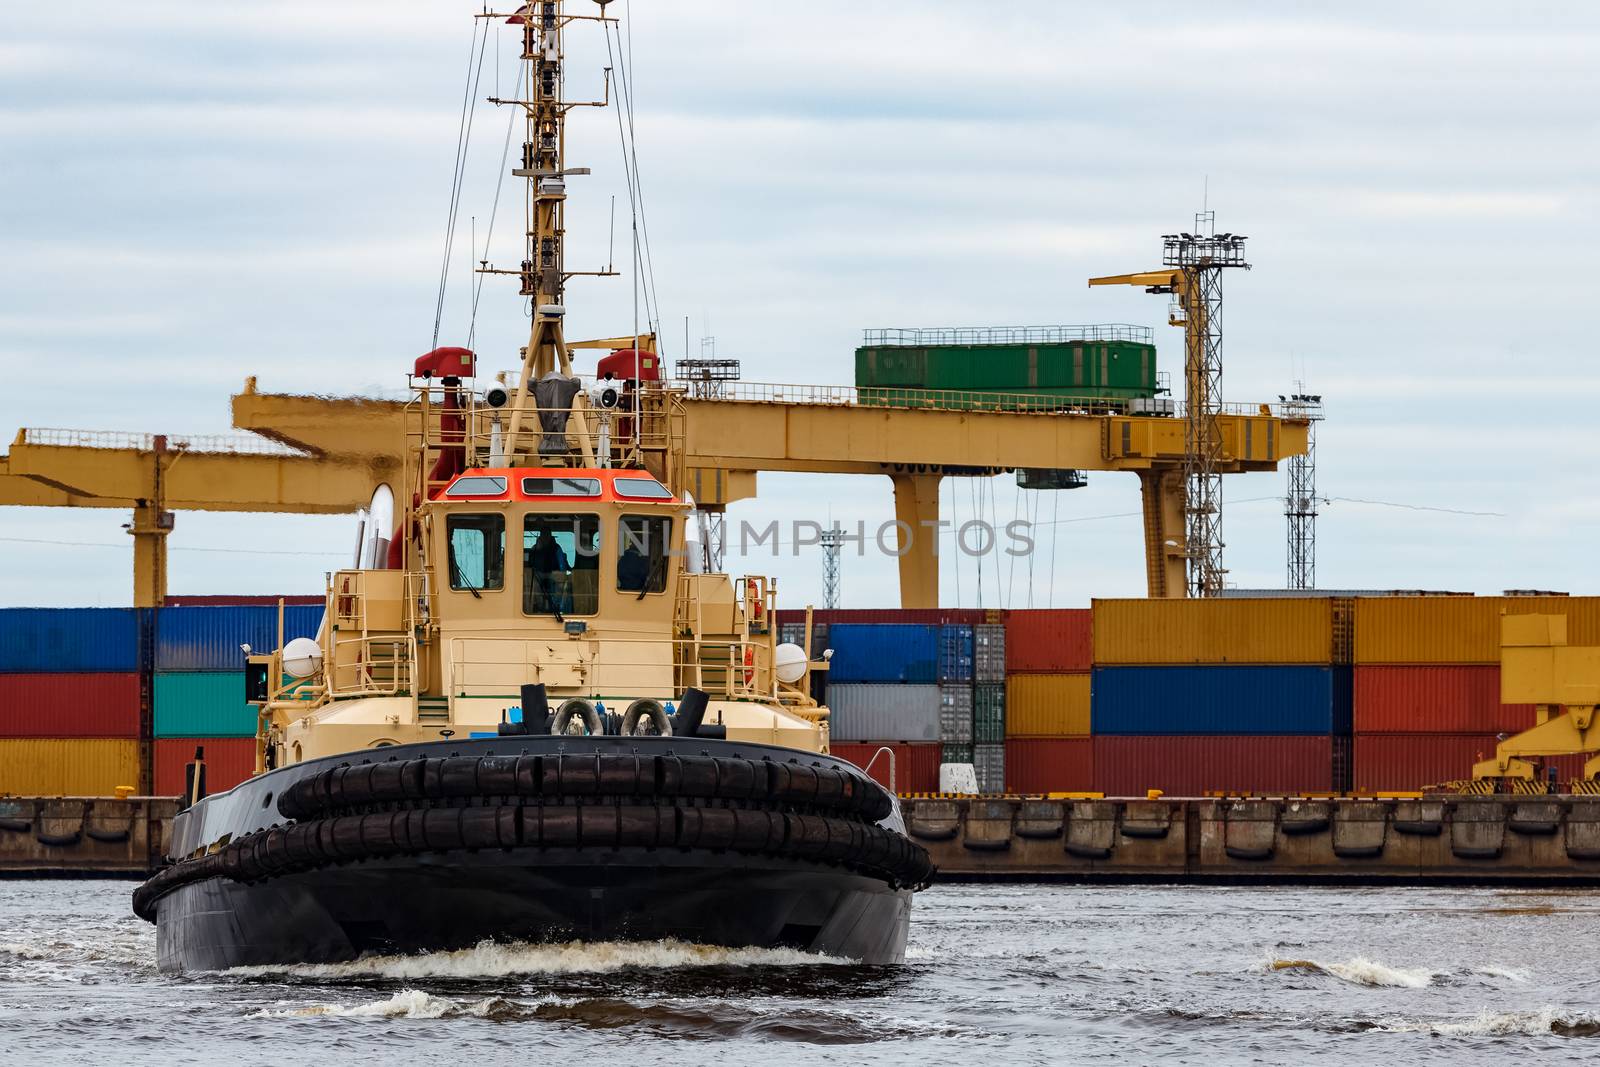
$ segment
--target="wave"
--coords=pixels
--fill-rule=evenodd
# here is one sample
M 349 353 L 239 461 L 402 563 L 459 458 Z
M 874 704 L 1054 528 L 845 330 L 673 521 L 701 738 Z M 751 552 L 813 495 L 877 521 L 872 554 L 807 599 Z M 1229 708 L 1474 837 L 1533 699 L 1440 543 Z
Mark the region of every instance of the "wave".
M 874 1016 L 870 1013 L 827 1011 L 798 1007 L 767 1009 L 718 1002 L 696 1003 L 636 1003 L 616 998 L 565 998 L 550 996 L 529 1000 L 505 998 L 451 999 L 409 987 L 380 1000 L 350 1004 L 322 1003 L 287 1005 L 283 1002 L 254 1012 L 251 1018 L 387 1020 L 481 1019 L 498 1022 L 540 1022 L 600 1031 L 635 1029 L 659 1035 L 699 1039 L 755 1037 L 812 1044 L 855 1044 L 916 1037 L 968 1037 L 970 1032 L 947 1025 Z
M 632 969 L 673 969 L 699 967 L 780 967 L 851 964 L 848 960 L 784 948 L 731 948 L 695 944 L 669 939 L 652 942 L 573 942 L 549 944 L 483 942 L 471 948 L 447 952 L 367 957 L 341 963 L 281 965 L 233 968 L 225 974 L 242 977 L 286 977 L 324 981 L 372 978 L 405 979 L 466 979 L 549 974 L 600 974 Z
M 1483 1011 L 1469 1019 L 1445 1020 L 1385 1020 L 1374 1024 L 1369 1029 L 1379 1032 L 1404 1033 L 1423 1033 L 1440 1037 L 1505 1036 L 1527 1036 L 1600 1037 L 1600 1017 L 1570 1010 L 1546 1006 L 1537 1010 L 1505 1012 Z
M 1268 958 L 1264 969 L 1274 972 L 1284 971 L 1324 975 L 1357 985 L 1372 987 L 1419 988 L 1450 984 L 1463 978 L 1474 977 L 1506 980 L 1521 983 L 1529 980 L 1529 973 L 1522 969 L 1490 965 L 1454 970 L 1434 970 L 1427 968 L 1399 968 L 1358 956 L 1345 961 L 1327 962 L 1310 959 L 1296 959 Z
M 435 1019 L 450 1017 L 489 1017 L 514 1006 L 501 998 L 488 998 L 478 1001 L 463 1002 L 435 996 L 419 989 L 404 989 L 382 1000 L 349 1005 L 331 1004 L 314 1004 L 283 1008 L 266 1008 L 252 1014 L 254 1018 L 331 1017 L 386 1019 L 390 1018 Z
M 1284 971 L 1326 975 L 1357 985 L 1376 987 L 1425 988 L 1434 983 L 1441 973 L 1423 968 L 1395 968 L 1360 956 L 1341 962 L 1324 962 L 1307 959 L 1269 959 L 1266 964 L 1266 969 L 1273 972 Z

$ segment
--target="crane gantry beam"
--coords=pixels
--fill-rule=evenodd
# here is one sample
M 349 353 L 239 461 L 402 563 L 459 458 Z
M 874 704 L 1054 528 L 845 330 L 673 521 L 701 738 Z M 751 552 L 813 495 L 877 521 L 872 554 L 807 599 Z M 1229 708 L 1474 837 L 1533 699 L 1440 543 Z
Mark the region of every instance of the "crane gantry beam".
M 347 462 L 314 455 L 209 450 L 184 439 L 137 435 L 69 433 L 21 430 L 0 462 L 0 505 L 118 508 L 133 511 L 128 530 L 134 541 L 134 606 L 160 606 L 166 594 L 166 542 L 178 510 L 339 514 L 352 512 L 368 502 L 375 484 L 394 476 L 388 457 L 369 453 Z
M 795 386 L 760 386 L 744 383 L 723 398 L 684 396 L 684 450 L 691 486 L 708 486 L 716 475 L 734 487 L 719 494 L 696 488 L 696 501 L 717 506 L 754 494 L 754 473 L 765 471 L 888 476 L 893 484 L 897 518 L 916 532 L 939 520 L 939 483 L 951 473 L 1034 467 L 1131 472 L 1140 478 L 1143 499 L 1147 588 L 1153 598 L 1185 595 L 1184 479 L 1185 429 L 1182 420 L 1159 416 L 889 407 L 842 402 L 839 391 Z M 234 425 L 320 452 L 345 454 L 403 440 L 403 405 L 393 402 L 259 393 L 250 385 L 233 400 Z M 1267 471 L 1284 458 L 1304 451 L 1306 424 L 1258 409 L 1251 415 L 1242 410 L 1217 416 L 1225 472 Z M 899 557 L 902 603 L 909 607 L 937 607 L 938 557 L 929 538 L 913 539 Z
M 948 476 L 1025 467 L 1128 472 L 1140 479 L 1148 592 L 1153 598 L 1185 595 L 1184 423 L 1172 417 L 1006 410 L 938 409 L 844 402 L 836 390 L 742 383 L 730 397 L 682 397 L 684 464 L 696 502 L 714 509 L 755 494 L 756 473 L 766 471 L 884 476 L 894 487 L 896 517 L 915 532 L 899 557 L 902 603 L 909 607 L 937 607 L 938 557 L 932 536 L 914 536 L 938 522 L 940 482 Z M 234 426 L 299 450 L 298 454 L 204 451 L 177 439 L 150 438 L 113 447 L 55 440 L 36 431 L 22 431 L 0 464 L 0 504 L 132 508 L 137 604 L 158 604 L 165 591 L 165 540 L 174 510 L 312 513 L 351 513 L 367 503 L 376 484 L 395 479 L 403 468 L 406 405 L 393 400 L 260 393 L 252 378 L 233 400 Z M 1217 415 L 1223 472 L 1264 471 L 1305 450 L 1307 423 L 1259 408 Z

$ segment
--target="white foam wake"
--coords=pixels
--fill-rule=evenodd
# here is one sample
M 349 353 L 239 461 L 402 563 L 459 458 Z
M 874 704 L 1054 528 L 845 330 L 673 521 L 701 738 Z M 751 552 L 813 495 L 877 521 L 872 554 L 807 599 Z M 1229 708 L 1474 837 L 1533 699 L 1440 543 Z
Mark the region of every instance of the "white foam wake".
M 665 969 L 695 967 L 753 967 L 849 964 L 848 960 L 781 948 L 731 948 L 701 945 L 668 939 L 654 942 L 570 942 L 558 944 L 497 943 L 486 941 L 466 950 L 412 955 L 373 956 L 347 962 L 235 968 L 226 973 L 245 977 L 279 976 L 332 981 L 371 977 L 403 980 L 449 978 L 467 979 L 524 975 L 609 973 L 626 969 Z
M 404 989 L 383 1000 L 349 1005 L 329 1004 L 314 1004 L 285 1008 L 264 1009 L 253 1014 L 256 1018 L 272 1018 L 313 1017 L 438 1019 L 447 1016 L 485 1016 L 496 1010 L 502 1003 L 498 998 L 488 998 L 480 1001 L 460 1002 L 434 996 L 419 989 Z
M 1268 959 L 1266 969 L 1270 971 L 1294 971 L 1317 974 L 1325 974 L 1353 984 L 1374 987 L 1424 988 L 1432 984 L 1442 973 L 1423 968 L 1397 968 L 1361 957 L 1355 957 L 1346 961 L 1328 962 L 1306 959 Z
M 1495 1012 L 1486 1010 L 1471 1018 L 1448 1020 L 1385 1020 L 1372 1028 L 1378 1032 L 1421 1033 L 1444 1037 L 1499 1036 L 1542 1036 L 1554 1034 L 1573 1037 L 1600 1036 L 1600 1018 L 1579 1012 L 1547 1006 L 1534 1011 Z

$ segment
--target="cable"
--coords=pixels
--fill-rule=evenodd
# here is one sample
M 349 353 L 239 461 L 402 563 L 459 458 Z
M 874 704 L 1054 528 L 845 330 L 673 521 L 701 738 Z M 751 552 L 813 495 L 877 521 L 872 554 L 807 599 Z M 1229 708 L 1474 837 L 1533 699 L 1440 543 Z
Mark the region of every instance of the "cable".
M 487 261 L 500 199 L 507 171 L 506 165 L 509 157 L 509 149 L 517 115 L 514 107 L 508 114 L 508 123 L 486 237 L 483 249 L 482 260 Z M 480 274 L 477 278 L 473 294 L 467 348 L 474 349 L 476 317 L 482 288 L 487 275 Z M 523 64 L 519 64 L 518 75 L 511 94 L 513 100 L 520 97 L 525 72 Z M 497 48 L 497 65 L 499 53 Z
M 169 546 L 168 551 L 180 551 L 230 554 L 311 557 L 348 557 L 348 552 L 311 552 L 280 550 L 267 550 L 186 546 Z M 81 542 L 17 537 L 0 537 L 0 542 L 49 545 L 53 546 L 109 548 L 126 549 L 130 547 L 125 543 Z
M 448 280 L 450 258 L 452 254 L 471 133 L 477 108 L 468 106 L 476 98 L 486 52 L 490 20 L 484 19 L 482 42 L 474 25 L 461 117 L 458 123 L 458 141 L 453 171 L 447 227 L 436 308 L 432 347 L 437 347 Z
M 1322 497 L 1323 502 L 1329 504 L 1336 502 L 1341 502 L 1389 507 L 1409 510 L 1481 517 L 1507 517 L 1506 513 L 1493 511 L 1479 511 L 1433 506 L 1344 497 Z
M 632 83 L 633 55 L 631 29 L 631 0 L 625 0 L 625 22 L 627 30 L 626 60 L 623 72 L 623 85 L 635 188 L 638 192 L 639 204 L 639 217 L 648 282 L 647 319 L 653 306 L 652 332 L 659 332 L 660 313 L 659 298 L 653 268 L 653 259 L 648 234 L 648 220 L 642 193 L 642 180 L 639 172 L 636 133 L 635 135 Z M 619 53 L 622 46 L 619 38 Z

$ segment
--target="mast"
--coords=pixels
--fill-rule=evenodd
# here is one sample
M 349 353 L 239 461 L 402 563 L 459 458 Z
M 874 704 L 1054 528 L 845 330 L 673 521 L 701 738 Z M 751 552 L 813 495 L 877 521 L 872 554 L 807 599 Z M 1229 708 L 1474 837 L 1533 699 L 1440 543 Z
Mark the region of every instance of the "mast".
M 604 107 L 609 103 L 610 69 L 606 70 L 606 100 L 571 103 L 563 99 L 564 66 L 563 29 L 570 21 L 616 22 L 604 15 L 606 0 L 599 0 L 600 16 L 567 15 L 562 12 L 562 0 L 534 0 L 511 15 L 491 14 L 478 17 L 503 18 L 506 26 L 520 32 L 524 95 L 519 99 L 490 98 L 493 104 L 523 107 L 525 115 L 525 136 L 520 163 L 511 173 L 525 181 L 525 249 L 519 271 L 480 267 L 481 273 L 514 274 L 519 278 L 519 295 L 531 299 L 533 312 L 528 343 L 522 351 L 522 365 L 511 410 L 505 450 L 512 463 L 519 454 L 537 450 L 527 445 L 536 440 L 540 429 L 527 418 L 537 407 L 528 400 L 535 383 L 551 372 L 572 376 L 571 355 L 564 338 L 565 284 L 574 274 L 612 275 L 615 271 L 570 272 L 564 267 L 566 177 L 589 173 L 589 168 L 565 167 L 565 120 L 568 109 L 584 106 Z

